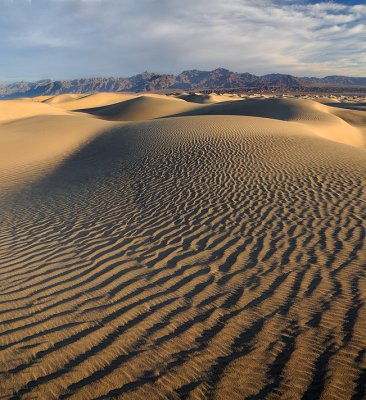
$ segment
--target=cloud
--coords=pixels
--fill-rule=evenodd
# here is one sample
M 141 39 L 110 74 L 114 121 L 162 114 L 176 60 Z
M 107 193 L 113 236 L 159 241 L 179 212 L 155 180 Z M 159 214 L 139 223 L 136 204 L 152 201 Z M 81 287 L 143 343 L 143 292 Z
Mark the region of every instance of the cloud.
M 175 73 L 192 68 L 209 69 L 223 66 L 238 71 L 248 71 L 254 73 L 281 72 L 302 75 L 322 76 L 328 74 L 366 75 L 365 65 L 366 47 L 366 6 L 362 4 L 351 5 L 347 3 L 276 0 L 138 0 L 0 0 L 0 80 L 39 79 L 48 77 L 67 78 L 103 75 L 125 76 L 146 70 L 165 73 L 170 72 Z

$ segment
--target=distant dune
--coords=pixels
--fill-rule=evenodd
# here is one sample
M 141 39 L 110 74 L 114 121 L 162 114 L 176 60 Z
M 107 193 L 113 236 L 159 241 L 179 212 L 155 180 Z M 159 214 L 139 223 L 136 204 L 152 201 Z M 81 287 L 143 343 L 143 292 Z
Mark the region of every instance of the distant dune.
M 188 111 L 198 108 L 194 104 L 175 98 L 169 98 L 165 96 L 150 96 L 139 96 L 119 103 L 96 108 L 88 109 L 84 111 L 108 120 L 121 121 L 137 121 L 158 118 Z
M 0 288 L 0 397 L 4 399 L 284 399 L 363 399 L 366 395 L 366 221 L 366 141 L 364 112 L 323 100 L 243 98 L 224 96 L 187 95 L 179 97 L 100 94 L 88 96 L 68 95 L 30 100 L 0 102 Z
M 65 113 L 61 110 L 39 102 L 13 101 L 1 101 L 0 123 L 13 120 L 30 117 L 42 115 L 64 115 Z
M 66 103 L 67 103 L 78 100 L 84 97 L 89 97 L 89 95 L 81 94 L 62 94 L 64 95 L 59 95 L 46 98 L 43 102 L 46 103 L 54 105 L 60 105 Z
M 58 95 L 46 100 L 45 102 L 66 110 L 79 110 L 86 109 L 100 106 L 104 106 L 117 103 L 126 100 L 136 97 L 134 95 L 111 93 L 94 93 L 96 94 L 78 95 Z

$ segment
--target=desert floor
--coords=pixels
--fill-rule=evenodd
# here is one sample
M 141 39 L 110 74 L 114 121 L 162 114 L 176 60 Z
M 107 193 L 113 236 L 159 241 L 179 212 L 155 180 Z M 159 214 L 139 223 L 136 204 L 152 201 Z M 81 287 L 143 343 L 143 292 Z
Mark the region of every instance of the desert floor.
M 176 96 L 101 93 L 92 95 L 69 95 L 0 101 L 0 399 L 222 399 L 239 400 L 282 399 L 365 399 L 366 388 L 366 99 L 256 96 L 184 94 Z

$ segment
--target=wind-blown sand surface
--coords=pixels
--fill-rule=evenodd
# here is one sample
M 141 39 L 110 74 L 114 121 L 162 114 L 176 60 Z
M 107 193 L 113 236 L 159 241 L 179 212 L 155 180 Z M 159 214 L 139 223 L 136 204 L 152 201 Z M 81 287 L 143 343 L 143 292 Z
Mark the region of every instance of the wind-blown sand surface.
M 288 99 L 240 100 L 209 104 L 152 96 L 121 100 L 112 95 L 97 112 L 74 113 L 55 107 L 72 101 L 75 111 L 85 98 L 64 97 L 58 102 L 0 102 L 0 288 L 0 399 L 262 399 L 362 399 L 366 396 L 366 272 L 365 268 L 366 156 L 362 111 L 345 110 L 311 101 Z

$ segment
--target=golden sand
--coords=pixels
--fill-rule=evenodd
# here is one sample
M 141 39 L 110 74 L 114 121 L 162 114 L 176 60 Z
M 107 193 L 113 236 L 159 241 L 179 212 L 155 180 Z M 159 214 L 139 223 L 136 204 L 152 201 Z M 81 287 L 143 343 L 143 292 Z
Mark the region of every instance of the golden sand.
M 0 399 L 292 399 L 363 399 L 366 393 L 366 284 L 365 255 L 366 176 L 365 123 L 363 111 L 298 99 L 230 99 L 176 99 L 171 97 L 105 94 L 89 96 L 65 96 L 34 101 L 0 101 L 0 317 Z

